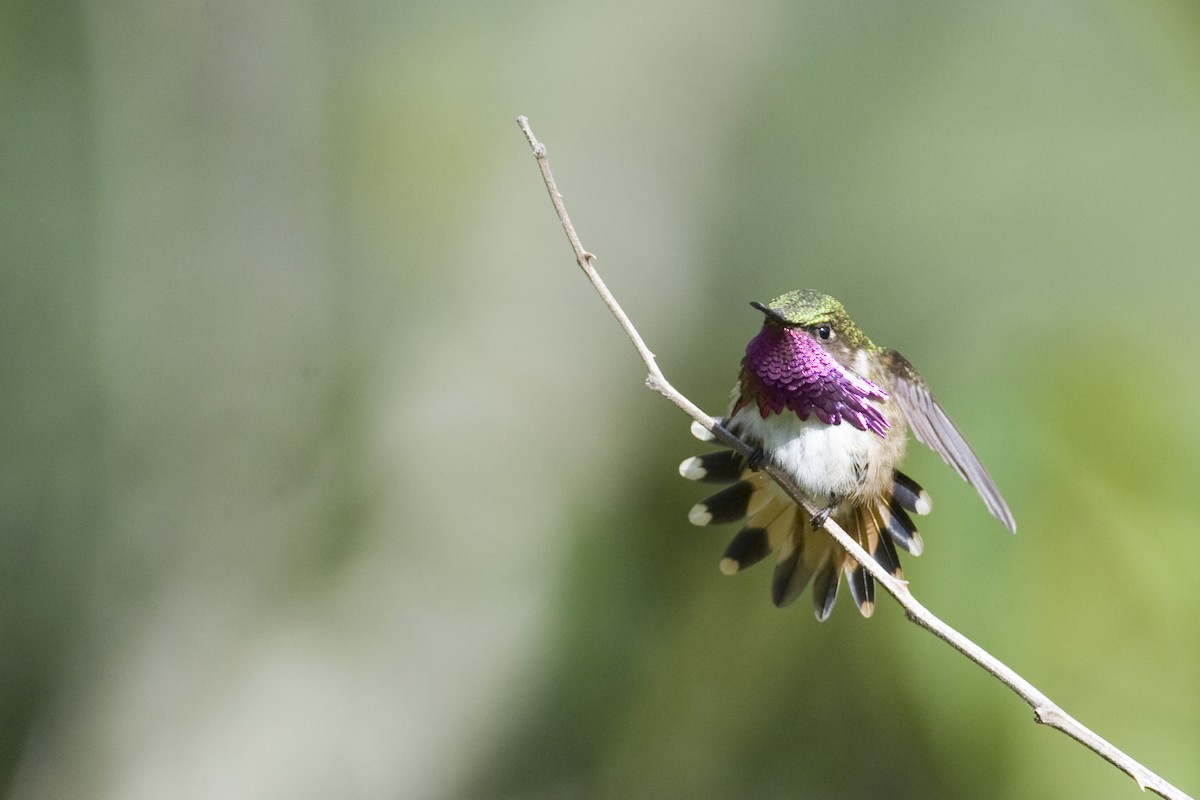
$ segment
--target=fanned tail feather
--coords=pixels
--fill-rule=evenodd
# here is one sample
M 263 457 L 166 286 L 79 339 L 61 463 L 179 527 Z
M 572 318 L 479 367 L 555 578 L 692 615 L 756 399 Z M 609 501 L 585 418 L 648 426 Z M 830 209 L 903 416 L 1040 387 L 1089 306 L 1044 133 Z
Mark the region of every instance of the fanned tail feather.
M 681 463 L 680 472 L 683 477 L 705 483 L 729 483 L 738 479 L 743 471 L 745 459 L 734 450 L 722 450 L 690 458 Z
M 725 552 L 720 563 L 720 568 L 723 573 L 731 575 L 760 561 L 771 552 L 767 530 L 763 528 L 746 526 L 740 531 L 730 543 Z
M 785 607 L 795 600 L 803 591 L 812 578 L 830 563 L 834 544 L 827 536 L 814 529 L 807 514 L 788 499 L 792 518 L 786 537 L 779 550 L 779 554 L 772 581 L 772 600 L 777 607 Z
M 872 555 L 875 559 L 889 574 L 899 579 L 903 579 L 903 575 L 898 554 L 895 543 L 890 535 L 880 535 L 878 539 L 878 544 Z M 887 534 L 887 530 L 883 529 L 881 521 L 877 515 L 875 522 Z M 876 508 L 876 514 L 880 513 Z
M 925 515 L 931 512 L 932 506 L 932 500 L 922 487 L 904 473 L 896 469 L 894 476 L 893 496 L 902 508 L 920 515 Z
M 851 595 L 862 616 L 869 618 L 874 612 L 875 583 L 873 577 L 854 559 L 846 554 L 843 568 Z
M 828 618 L 832 611 L 835 602 L 840 581 L 840 574 L 831 558 L 826 565 L 815 577 L 813 583 L 813 594 L 814 610 L 817 620 L 823 622 Z
M 881 527 L 887 534 L 888 538 L 901 548 L 915 556 L 919 556 L 923 551 L 923 541 L 914 523 L 905 510 L 893 498 L 880 500 L 876 508 Z
M 700 526 L 715 524 L 723 524 L 739 520 L 747 516 L 751 499 L 756 490 L 755 483 L 752 479 L 738 481 L 707 498 L 694 506 L 689 513 L 689 520 L 694 524 Z
M 875 606 L 875 582 L 871 575 L 824 531 L 813 528 L 808 514 L 785 495 L 765 473 L 747 469 L 743 455 L 729 449 L 687 459 L 679 467 L 682 476 L 704 483 L 726 483 L 730 484 L 693 507 L 688 517 L 695 525 L 706 526 L 744 520 L 744 525 L 731 540 L 720 561 L 720 570 L 730 575 L 756 564 L 773 551 L 778 555 L 771 582 L 771 599 L 777 607 L 788 606 L 812 583 L 814 614 L 822 622 L 831 614 L 843 573 L 855 604 L 864 617 L 872 616 Z M 927 493 L 908 476 L 896 471 L 893 493 L 868 504 L 844 504 L 834 512 L 834 518 L 889 574 L 902 578 L 898 548 L 919 556 L 924 546 L 909 513 L 926 514 L 932 506 Z
M 886 537 L 882 535 L 876 516 L 871 508 L 866 506 L 852 506 L 847 512 L 837 516 L 839 522 L 849 535 L 854 538 L 868 553 L 874 554 L 878 548 L 880 541 Z M 870 617 L 874 611 L 875 586 L 874 579 L 860 564 L 845 551 L 838 547 L 838 554 L 842 561 L 842 570 L 846 577 L 851 596 L 863 617 Z

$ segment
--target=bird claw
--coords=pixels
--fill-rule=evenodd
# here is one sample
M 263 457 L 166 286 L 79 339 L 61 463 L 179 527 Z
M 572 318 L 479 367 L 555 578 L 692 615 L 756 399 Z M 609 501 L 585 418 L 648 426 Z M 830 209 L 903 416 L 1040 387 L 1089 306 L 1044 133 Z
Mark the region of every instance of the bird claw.
M 747 467 L 753 471 L 759 471 L 766 462 L 766 454 L 763 448 L 757 447 L 751 451 L 746 460 Z
M 836 509 L 842 498 L 838 498 L 816 513 L 811 519 L 811 523 L 814 529 L 819 529 L 823 527 L 825 523 Z

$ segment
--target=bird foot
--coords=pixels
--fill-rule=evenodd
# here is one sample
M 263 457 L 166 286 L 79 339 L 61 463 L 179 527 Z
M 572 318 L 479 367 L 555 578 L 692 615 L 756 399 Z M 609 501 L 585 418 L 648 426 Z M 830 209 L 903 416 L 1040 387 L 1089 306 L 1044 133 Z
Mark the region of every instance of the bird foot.
M 842 498 L 838 498 L 816 513 L 811 519 L 811 523 L 814 529 L 819 529 L 823 527 L 825 523 L 836 509 Z

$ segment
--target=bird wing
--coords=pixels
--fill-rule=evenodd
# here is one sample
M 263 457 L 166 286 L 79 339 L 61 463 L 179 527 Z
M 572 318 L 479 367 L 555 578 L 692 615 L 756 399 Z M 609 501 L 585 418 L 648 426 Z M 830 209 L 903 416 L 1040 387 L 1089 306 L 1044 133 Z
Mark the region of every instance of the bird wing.
M 989 511 L 1011 531 L 1016 532 L 1015 522 L 1008 507 L 984 466 L 908 360 L 895 350 L 885 352 L 885 362 L 894 379 L 892 398 L 897 402 L 908 422 L 916 439 L 932 449 L 979 493 Z

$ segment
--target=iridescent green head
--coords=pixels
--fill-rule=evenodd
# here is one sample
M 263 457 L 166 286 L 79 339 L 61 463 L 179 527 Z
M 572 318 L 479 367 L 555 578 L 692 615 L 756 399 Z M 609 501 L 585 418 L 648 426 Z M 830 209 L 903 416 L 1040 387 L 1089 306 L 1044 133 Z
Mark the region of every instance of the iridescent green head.
M 766 304 L 752 303 L 754 307 L 766 314 L 769 319 L 782 326 L 810 329 L 829 326 L 845 344 L 852 348 L 874 348 L 868 337 L 853 323 L 842 304 L 833 297 L 812 290 L 802 289 L 785 293 Z

